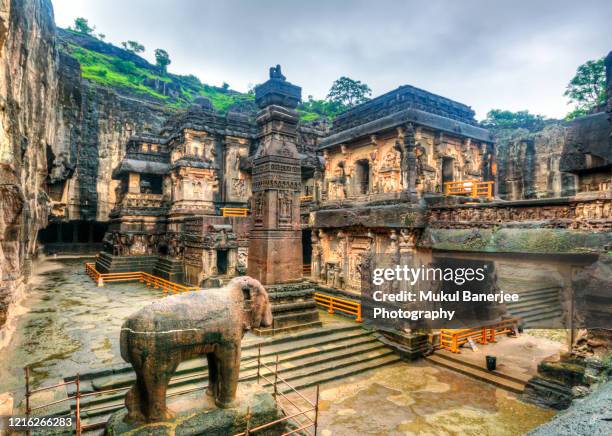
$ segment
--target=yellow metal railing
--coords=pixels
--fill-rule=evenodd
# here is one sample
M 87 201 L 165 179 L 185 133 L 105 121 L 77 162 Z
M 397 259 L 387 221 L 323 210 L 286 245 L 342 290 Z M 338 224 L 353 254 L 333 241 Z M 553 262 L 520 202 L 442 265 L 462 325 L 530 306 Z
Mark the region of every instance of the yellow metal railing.
M 362 315 L 361 304 L 356 302 L 335 297 L 320 293 L 315 293 L 314 296 L 316 303 L 328 309 L 328 313 L 333 314 L 338 311 L 355 317 L 356 322 L 363 322 Z
M 156 289 L 162 289 L 165 294 L 172 292 L 173 294 L 190 291 L 199 290 L 199 288 L 197 287 L 181 285 L 153 275 L 142 271 L 132 272 L 106 273 L 100 273 L 95 268 L 95 264 L 91 263 L 85 263 L 85 272 L 101 287 L 106 283 L 130 281 L 138 281 L 146 284 L 147 287 L 152 287 Z
M 308 202 L 313 200 L 313 196 L 311 195 L 304 195 L 300 197 L 300 201 L 303 202 Z
M 248 214 L 248 209 L 246 208 L 233 208 L 227 207 L 225 208 L 221 208 L 222 216 L 227 217 L 246 217 Z
M 444 186 L 444 192 L 446 196 L 455 195 L 466 195 L 475 198 L 493 198 L 493 181 L 484 182 L 476 180 L 464 180 L 466 181 L 446 182 Z
M 487 326 L 478 327 L 467 329 L 440 329 L 440 348 L 448 350 L 454 353 L 460 353 L 459 348 L 471 339 L 475 340 L 480 344 L 485 345 L 488 343 L 496 342 L 496 335 L 511 332 L 518 326 L 518 318 L 512 318 Z

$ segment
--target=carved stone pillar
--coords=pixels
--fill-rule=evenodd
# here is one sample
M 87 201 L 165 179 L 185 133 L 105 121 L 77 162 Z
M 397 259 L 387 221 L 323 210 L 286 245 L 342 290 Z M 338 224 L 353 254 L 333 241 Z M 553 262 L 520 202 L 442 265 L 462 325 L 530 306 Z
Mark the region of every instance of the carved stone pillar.
M 270 69 L 270 80 L 256 87 L 256 102 L 260 109 L 257 117 L 259 145 L 253 164 L 252 228 L 249 234 L 248 274 L 264 284 L 285 283 L 302 279 L 302 248 L 300 214 L 301 171 L 299 157 L 296 146 L 298 115 L 295 109 L 301 98 L 301 88 L 288 83 L 278 67 Z

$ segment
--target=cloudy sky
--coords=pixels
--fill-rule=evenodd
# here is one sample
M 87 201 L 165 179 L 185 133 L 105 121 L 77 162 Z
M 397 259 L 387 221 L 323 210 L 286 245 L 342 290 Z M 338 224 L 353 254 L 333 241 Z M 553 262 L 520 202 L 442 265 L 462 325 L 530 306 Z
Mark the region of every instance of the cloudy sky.
M 71 25 L 75 17 L 84 16 L 111 42 L 117 44 L 128 39 L 137 40 L 146 46 L 145 57 L 152 61 L 154 48 L 165 48 L 173 59 L 169 71 L 181 74 L 195 74 L 204 82 L 217 85 L 227 82 L 234 89 L 242 91 L 267 79 L 268 66 L 280 63 L 288 80 L 303 87 L 303 97 L 324 98 L 332 82 L 343 75 L 366 82 L 377 96 L 404 84 L 410 84 L 470 105 L 481 119 L 492 108 L 515 110 L 525 109 L 551 117 L 562 117 L 570 110 L 562 91 L 580 63 L 606 55 L 612 48 L 612 1 L 477 0 L 420 1 L 274 0 L 52 0 L 57 24 L 63 28 Z

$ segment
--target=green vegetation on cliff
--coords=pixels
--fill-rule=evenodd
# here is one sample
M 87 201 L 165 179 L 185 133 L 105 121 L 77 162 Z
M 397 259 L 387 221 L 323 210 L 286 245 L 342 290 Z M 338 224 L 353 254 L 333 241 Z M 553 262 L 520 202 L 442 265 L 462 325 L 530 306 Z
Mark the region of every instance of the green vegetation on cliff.
M 143 99 L 174 108 L 187 107 L 200 97 L 209 99 L 214 109 L 222 113 L 232 110 L 244 112 L 256 112 L 253 92 L 242 93 L 230 89 L 226 82 L 220 87 L 204 84 L 194 75 L 185 76 L 168 73 L 166 69 L 170 62 L 168 53 L 160 49 L 156 49 L 156 60 L 158 65 L 153 65 L 137 54 L 144 50 L 143 46 L 135 41 L 125 42 L 121 48 L 105 42 L 93 34 L 93 29 L 83 18 L 83 22 L 75 23 L 74 29 L 58 29 L 62 50 L 80 63 L 82 77 L 89 81 L 114 90 L 120 94 L 130 97 Z M 353 106 L 367 100 L 371 92 L 367 85 L 343 76 L 334 83 L 327 98 L 323 100 L 316 100 L 311 96 L 298 106 L 298 111 L 303 122 L 331 121 L 340 113 Z
M 130 90 L 136 94 L 148 95 L 164 101 L 168 100 L 168 97 L 158 92 L 153 88 L 143 85 L 146 79 L 158 80 L 164 82 L 170 82 L 170 78 L 160 76 L 153 73 L 149 70 L 144 68 L 138 67 L 131 61 L 123 60 L 118 57 L 102 54 L 70 43 L 68 53 L 80 62 L 82 78 L 93 81 L 101 85 L 105 86 Z
M 204 97 L 210 100 L 214 108 L 222 113 L 230 109 L 254 109 L 254 96 L 250 93 L 241 93 L 226 88 L 213 86 L 201 83 L 194 75 L 184 76 L 166 73 L 131 51 L 119 48 L 88 35 L 68 30 L 60 30 L 63 42 L 61 46 L 66 53 L 78 60 L 83 78 L 100 85 L 111 88 L 124 95 L 148 100 L 173 107 L 186 107 L 199 97 Z

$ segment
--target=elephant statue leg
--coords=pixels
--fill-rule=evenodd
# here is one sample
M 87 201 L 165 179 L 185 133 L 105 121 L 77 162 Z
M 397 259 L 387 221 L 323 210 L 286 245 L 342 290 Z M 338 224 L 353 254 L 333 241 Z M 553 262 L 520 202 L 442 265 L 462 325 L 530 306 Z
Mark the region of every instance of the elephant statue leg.
M 140 422 L 145 421 L 145 410 L 143 410 L 143 396 L 146 396 L 146 386 L 142 376 L 143 365 L 144 363 L 140 353 L 136 350 L 134 350 L 130 355 L 130 361 L 131 361 L 136 374 L 136 381 L 135 383 L 128 392 L 125 398 L 125 404 L 128 411 L 126 418 L 126 422 Z
M 206 354 L 208 365 L 208 386 L 206 394 L 214 398 L 217 398 L 219 391 L 219 362 L 215 354 L 211 352 Z
M 147 392 L 141 376 L 138 373 L 136 382 L 127 393 L 125 401 L 126 407 L 128 409 L 127 422 L 141 422 L 145 420 L 144 414 L 141 405 L 143 404 L 141 392 Z
M 149 422 L 162 421 L 171 419 L 174 417 L 172 412 L 166 408 L 166 395 L 169 382 L 179 364 L 179 359 L 177 355 L 166 356 L 148 357 L 149 362 L 144 366 L 143 373 L 143 378 L 146 386 L 147 398 L 147 409 L 145 412 Z M 162 362 L 166 360 L 160 369 L 159 362 Z M 157 363 L 153 363 L 156 359 Z
M 241 351 L 240 344 L 231 343 L 223 346 L 220 346 L 216 352 L 218 358 L 220 362 L 219 380 L 218 387 L 218 394 L 215 402 L 218 407 L 223 408 L 230 408 L 234 406 L 238 381 L 239 377 Z

